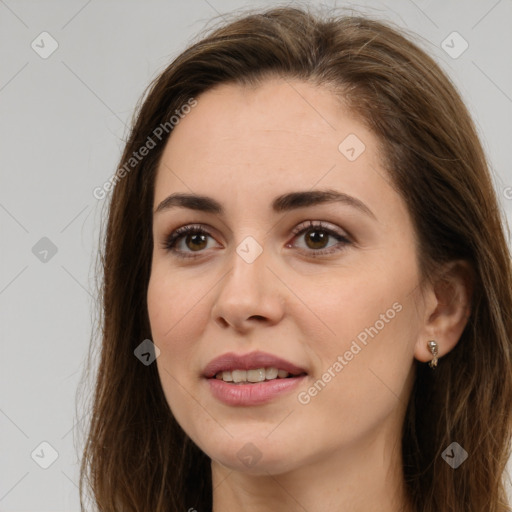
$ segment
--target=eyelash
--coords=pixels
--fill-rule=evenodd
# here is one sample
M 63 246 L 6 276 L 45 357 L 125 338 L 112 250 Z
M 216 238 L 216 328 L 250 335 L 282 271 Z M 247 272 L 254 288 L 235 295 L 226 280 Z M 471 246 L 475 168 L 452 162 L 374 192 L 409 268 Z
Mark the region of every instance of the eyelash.
M 309 256 L 315 257 L 319 257 L 338 252 L 344 249 L 346 245 L 352 244 L 348 237 L 341 234 L 328 227 L 320 221 L 316 222 L 309 220 L 307 225 L 301 224 L 292 231 L 294 238 L 299 236 L 315 228 L 319 231 L 322 231 L 335 238 L 339 243 L 327 249 L 316 250 L 312 249 L 305 250 Z M 177 257 L 185 259 L 201 257 L 201 251 L 189 253 L 189 251 L 182 251 L 175 248 L 177 242 L 185 236 L 190 234 L 195 235 L 206 235 L 213 238 L 211 234 L 200 225 L 189 225 L 178 228 L 167 236 L 162 245 L 164 250 L 174 253 Z M 335 249 L 341 243 L 342 247 Z

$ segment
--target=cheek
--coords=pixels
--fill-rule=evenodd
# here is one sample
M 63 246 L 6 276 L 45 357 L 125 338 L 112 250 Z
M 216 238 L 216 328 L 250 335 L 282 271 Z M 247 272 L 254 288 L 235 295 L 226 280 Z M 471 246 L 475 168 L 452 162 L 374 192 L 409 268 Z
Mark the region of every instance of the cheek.
M 202 338 L 208 314 L 203 297 L 207 292 L 208 288 L 204 283 L 204 279 L 186 279 L 177 272 L 167 272 L 165 268 L 157 266 L 152 273 L 148 287 L 147 297 L 148 311 L 151 329 L 152 340 L 160 350 L 160 354 L 156 361 L 163 389 L 170 406 L 173 407 L 186 397 L 180 398 L 183 393 L 183 386 L 188 386 L 191 380 L 199 370 L 197 358 L 198 354 L 198 348 L 197 341 Z
M 148 313 L 150 321 L 153 338 L 165 344 L 170 340 L 178 340 L 189 337 L 186 333 L 198 326 L 197 319 L 199 315 L 204 318 L 203 298 L 211 287 L 208 283 L 209 279 L 196 275 L 192 277 L 181 274 L 177 270 L 170 271 L 164 263 L 158 262 L 152 270 L 147 292 Z
M 412 260 L 411 265 L 383 265 L 358 273 L 351 270 L 350 274 L 322 284 L 320 293 L 317 288 L 307 288 L 308 304 L 318 318 L 311 314 L 294 316 L 301 321 L 301 328 L 312 360 L 317 361 L 314 378 L 302 397 L 301 403 L 317 403 L 313 407 L 357 411 L 368 420 L 370 415 L 396 407 L 401 393 L 406 394 L 407 378 L 412 368 L 414 347 L 418 334 L 419 320 L 413 291 L 417 283 L 416 268 Z
M 191 380 L 197 365 L 197 340 L 201 338 L 206 310 L 201 298 L 206 292 L 201 284 L 201 279 L 185 279 L 177 272 L 168 272 L 164 265 L 156 265 L 153 269 L 148 287 L 147 300 L 152 340 L 160 350 L 160 354 L 156 361 L 157 368 L 163 392 L 177 422 L 190 433 L 194 425 L 209 422 L 199 410 L 195 410 L 195 402 L 192 398 Z
M 337 347 L 324 347 L 319 355 L 319 346 L 315 349 L 321 360 L 318 370 L 305 387 L 298 392 L 295 422 L 315 432 L 324 432 L 324 439 L 320 444 L 330 446 L 349 444 L 371 438 L 381 432 L 387 435 L 401 422 L 400 417 L 405 411 L 411 384 L 410 376 L 413 359 L 413 348 L 410 342 L 414 329 L 409 326 L 414 317 L 414 309 L 401 300 L 402 310 L 389 312 L 389 322 L 382 327 L 379 317 L 369 312 L 359 326 L 353 326 L 347 334 L 337 337 Z M 386 314 L 387 308 L 376 307 L 375 312 Z M 338 322 L 340 334 L 344 326 L 341 317 Z
M 402 268 L 399 273 L 396 268 L 372 265 L 364 268 L 333 269 L 321 275 L 302 277 L 294 282 L 294 288 L 301 300 L 291 314 L 294 322 L 299 322 L 302 332 L 307 332 L 306 340 L 310 340 L 311 349 L 315 353 L 339 354 L 349 349 L 352 341 L 357 338 L 363 344 L 377 334 L 395 328 L 403 306 L 402 302 L 414 283 L 414 273 Z

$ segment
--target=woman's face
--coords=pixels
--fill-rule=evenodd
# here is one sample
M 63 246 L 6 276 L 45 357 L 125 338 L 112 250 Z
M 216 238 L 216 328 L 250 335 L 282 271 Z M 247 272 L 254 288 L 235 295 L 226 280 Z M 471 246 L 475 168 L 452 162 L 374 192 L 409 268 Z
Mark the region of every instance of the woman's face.
M 240 471 L 277 474 L 333 457 L 395 450 L 412 381 L 415 346 L 420 337 L 423 313 L 418 288 L 419 279 L 414 230 L 403 200 L 393 188 L 381 164 L 375 136 L 345 110 L 330 90 L 302 82 L 274 79 L 254 88 L 225 84 L 203 94 L 174 129 L 163 153 L 155 183 L 152 266 L 147 298 L 153 341 L 161 352 L 156 362 L 164 393 L 175 418 L 194 442 L 215 462 Z M 226 381 L 204 374 L 210 362 L 222 355 L 244 356 L 264 352 L 263 358 L 236 360 L 222 357 L 209 373 L 221 372 Z M 218 205 L 218 211 L 201 201 L 166 200 L 172 194 L 199 195 Z M 184 225 L 200 228 L 203 232 L 179 233 L 174 242 L 168 237 Z M 327 190 L 341 195 L 328 201 L 311 194 Z M 293 366 L 292 376 L 274 378 L 277 370 L 292 370 L 283 360 Z

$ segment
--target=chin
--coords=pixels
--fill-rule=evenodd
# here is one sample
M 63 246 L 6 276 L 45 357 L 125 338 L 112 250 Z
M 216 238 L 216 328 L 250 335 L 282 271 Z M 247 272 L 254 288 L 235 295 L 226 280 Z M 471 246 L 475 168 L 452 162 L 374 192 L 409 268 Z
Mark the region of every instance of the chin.
M 215 453 L 212 460 L 233 471 L 250 475 L 259 476 L 277 475 L 285 473 L 293 469 L 296 465 L 290 461 L 286 455 L 282 455 L 278 457 L 273 456 L 270 460 L 268 457 L 262 456 L 258 461 L 257 456 L 252 462 L 245 456 L 246 460 L 240 460 L 236 451 L 233 453 Z
M 294 456 L 302 452 L 297 444 L 295 448 L 283 442 L 283 438 L 278 436 L 273 440 L 264 437 L 260 431 L 239 435 L 227 441 L 224 435 L 222 441 L 216 442 L 210 436 L 207 442 L 200 444 L 201 449 L 214 461 L 231 470 L 252 475 L 275 475 L 287 472 L 301 464 Z

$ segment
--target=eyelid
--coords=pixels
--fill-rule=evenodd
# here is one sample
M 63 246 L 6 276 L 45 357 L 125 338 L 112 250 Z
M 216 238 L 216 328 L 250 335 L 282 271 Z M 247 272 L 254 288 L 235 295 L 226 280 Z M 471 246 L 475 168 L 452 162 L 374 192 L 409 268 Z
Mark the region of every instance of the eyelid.
M 348 238 L 352 240 L 352 236 L 345 230 L 341 230 L 340 228 L 333 224 L 324 221 L 308 220 L 302 222 L 298 225 L 292 230 L 292 234 L 296 235 L 308 228 L 314 227 L 319 228 L 336 233 L 338 236 Z

